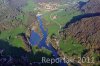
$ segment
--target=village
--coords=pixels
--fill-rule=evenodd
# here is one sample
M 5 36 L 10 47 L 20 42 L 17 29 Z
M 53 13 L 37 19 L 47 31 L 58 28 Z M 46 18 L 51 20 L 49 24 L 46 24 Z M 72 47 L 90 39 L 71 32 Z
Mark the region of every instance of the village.
M 56 3 L 38 3 L 39 5 L 39 9 L 44 9 L 42 10 L 50 11 L 57 10 L 60 5 Z

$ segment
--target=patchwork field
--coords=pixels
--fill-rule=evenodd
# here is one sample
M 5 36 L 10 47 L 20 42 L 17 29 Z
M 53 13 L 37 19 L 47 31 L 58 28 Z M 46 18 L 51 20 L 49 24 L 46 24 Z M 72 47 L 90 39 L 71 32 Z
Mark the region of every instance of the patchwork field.
M 43 18 L 47 21 L 45 23 L 47 22 L 47 23 L 49 23 L 49 25 L 47 27 L 49 32 L 49 37 L 52 33 L 57 33 L 61 27 L 63 27 L 67 23 L 75 16 L 76 16 L 82 13 L 80 11 L 73 9 L 70 10 L 70 11 L 66 11 L 65 9 L 59 9 L 60 10 L 52 11 L 52 12 L 48 12 L 43 15 Z M 51 24 L 51 25 L 50 24 Z M 49 25 L 50 25 L 50 26 Z

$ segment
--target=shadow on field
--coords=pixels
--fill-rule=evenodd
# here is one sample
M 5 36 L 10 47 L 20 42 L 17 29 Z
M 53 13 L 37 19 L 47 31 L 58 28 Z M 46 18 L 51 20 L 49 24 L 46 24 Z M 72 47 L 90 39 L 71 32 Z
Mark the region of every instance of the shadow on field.
M 4 50 L 4 53 L 2 54 L 7 55 L 11 55 L 13 57 L 18 57 L 24 55 L 26 54 L 24 53 L 28 53 L 23 49 L 21 48 L 17 48 L 10 45 L 9 42 L 2 40 L 0 40 L 0 49 Z
M 79 21 L 84 18 L 88 18 L 98 16 L 100 16 L 100 13 L 86 13 L 88 14 L 77 15 L 79 16 L 75 16 L 62 28 L 69 28 L 67 27 L 73 23 L 77 23 L 75 22 Z
M 30 52 L 26 52 L 24 49 L 11 46 L 9 43 L 9 42 L 2 40 L 0 40 L 0 51 L 3 50 L 5 51 L 1 54 L 0 52 L 0 55 L 0 66 L 14 66 L 12 65 L 19 66 L 36 66 L 34 65 L 38 66 L 42 65 L 40 66 L 48 66 L 46 65 L 51 66 L 59 66 L 56 64 L 52 64 L 54 65 L 48 64 L 43 64 L 45 63 L 40 64 L 37 62 L 41 62 L 42 61 L 42 57 L 52 58 L 52 55 L 48 55 L 42 52 L 38 51 L 36 53 Z M 6 61 L 5 60 L 1 60 L 2 59 L 4 59 L 5 57 Z M 13 57 L 12 58 L 12 59 L 9 58 Z M 37 63 L 33 63 L 34 62 L 35 62 Z

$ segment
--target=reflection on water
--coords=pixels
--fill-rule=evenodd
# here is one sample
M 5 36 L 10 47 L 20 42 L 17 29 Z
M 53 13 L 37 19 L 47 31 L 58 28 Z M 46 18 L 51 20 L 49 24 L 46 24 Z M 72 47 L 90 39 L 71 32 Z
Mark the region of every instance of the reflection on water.
M 46 42 L 48 34 L 47 30 L 44 30 L 43 24 L 41 18 L 41 16 L 37 16 L 37 18 L 39 22 L 40 25 L 39 26 L 43 35 L 43 37 L 41 41 L 40 38 L 38 34 L 37 34 L 33 31 L 32 31 L 30 39 L 30 43 L 34 45 L 36 45 L 34 44 L 38 42 L 38 38 L 40 41 L 38 47 L 40 48 L 44 47 L 52 52 L 52 53 L 55 58 L 58 58 L 59 56 L 57 52 L 53 47 L 51 44 L 47 45 Z M 59 66 L 67 66 L 67 64 L 66 64 L 62 61 L 63 62 L 59 63 Z M 34 37 L 35 37 L 35 38 L 34 39 Z

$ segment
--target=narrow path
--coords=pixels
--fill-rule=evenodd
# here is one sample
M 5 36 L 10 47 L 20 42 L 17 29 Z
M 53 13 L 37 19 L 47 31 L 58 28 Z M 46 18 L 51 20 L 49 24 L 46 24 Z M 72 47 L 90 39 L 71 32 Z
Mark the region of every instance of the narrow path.
M 52 15 L 51 13 L 50 18 L 54 23 L 56 23 L 61 29 L 61 27 L 60 23 L 56 22 L 52 19 Z

